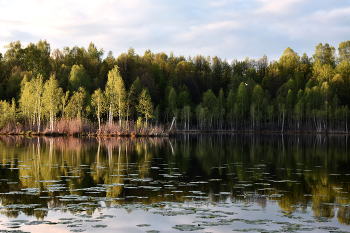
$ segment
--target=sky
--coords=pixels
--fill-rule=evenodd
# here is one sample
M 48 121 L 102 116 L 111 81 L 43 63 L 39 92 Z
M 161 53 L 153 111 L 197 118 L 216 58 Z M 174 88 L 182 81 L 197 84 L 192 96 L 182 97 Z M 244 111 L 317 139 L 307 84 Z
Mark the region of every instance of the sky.
M 4 46 L 19 39 L 24 47 L 30 42 L 36 43 L 41 39 L 46 39 L 50 44 L 52 49 L 75 46 L 87 48 L 92 41 L 98 49 L 103 48 L 106 56 L 110 50 L 115 57 L 132 47 L 138 55 L 143 55 L 148 48 L 154 53 L 163 52 L 169 55 L 171 51 L 177 56 L 182 55 L 186 57 L 198 55 L 211 56 L 216 56 L 229 61 L 233 59 L 244 60 L 247 56 L 251 59 L 260 59 L 265 53 L 269 60 L 278 60 L 288 46 L 301 56 L 304 52 L 310 57 L 319 43 L 327 43 L 337 49 L 340 42 L 350 40 L 350 0 L 219 0 L 215 1 L 205 0 L 97 0 L 93 1 L 81 0 L 0 0 L 0 52 L 5 53 Z

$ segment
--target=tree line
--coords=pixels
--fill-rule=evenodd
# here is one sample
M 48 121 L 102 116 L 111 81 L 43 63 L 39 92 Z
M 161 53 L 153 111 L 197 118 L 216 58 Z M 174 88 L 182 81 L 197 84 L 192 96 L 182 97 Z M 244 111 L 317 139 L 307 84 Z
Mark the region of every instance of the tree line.
M 35 43 L 29 43 L 25 48 L 19 41 L 10 43 L 5 47 L 6 53 L 0 55 L 0 126 L 2 130 L 8 132 L 14 129 L 56 132 L 60 130 L 56 122 L 75 120 L 91 126 L 80 130 L 99 131 L 112 125 L 128 131 L 131 125 L 146 129 L 159 125 L 173 125 L 176 130 L 189 130 L 194 129 L 207 130 L 271 131 L 333 132 L 347 132 L 350 98 L 350 41 L 341 42 L 337 50 L 328 44 L 318 44 L 313 55 L 309 57 L 304 53 L 301 57 L 292 49 L 288 47 L 277 61 L 269 61 L 266 55 L 256 60 L 247 58 L 242 61 L 234 60 L 230 63 L 216 56 L 212 57 L 200 55 L 189 57 L 169 55 L 163 52 L 154 54 L 148 49 L 141 57 L 132 48 L 116 57 L 110 52 L 104 57 L 105 51 L 90 43 L 88 49 L 76 47 L 51 50 L 50 44 L 45 40 Z

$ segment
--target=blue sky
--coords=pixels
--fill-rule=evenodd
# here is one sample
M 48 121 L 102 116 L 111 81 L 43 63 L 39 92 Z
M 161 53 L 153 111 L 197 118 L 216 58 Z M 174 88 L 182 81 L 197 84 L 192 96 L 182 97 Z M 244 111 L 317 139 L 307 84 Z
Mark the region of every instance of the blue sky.
M 229 61 L 233 59 L 243 60 L 247 57 L 257 59 L 266 54 L 269 60 L 277 60 L 286 48 L 290 47 L 301 56 L 305 51 L 309 57 L 314 53 L 315 46 L 320 43 L 328 43 L 337 49 L 340 42 L 350 40 L 350 0 L 331 1 L 327 0 L 223 0 L 216 1 L 204 0 L 179 0 L 175 1 L 161 0 L 101 0 L 97 1 L 35 0 L 16 1 L 12 0 L 0 0 L 0 52 L 4 52 L 3 46 L 10 42 L 20 40 L 25 47 L 30 42 L 36 43 L 41 39 L 46 39 L 51 45 L 51 49 L 78 46 L 87 48 L 90 42 L 105 50 L 105 55 L 111 50 L 115 56 L 127 51 L 129 47 L 133 47 L 136 53 L 141 55 L 148 49 L 155 53 L 162 52 L 169 54 L 172 50 L 175 56 L 182 55 L 186 57 L 200 54 L 206 56 L 216 56 Z

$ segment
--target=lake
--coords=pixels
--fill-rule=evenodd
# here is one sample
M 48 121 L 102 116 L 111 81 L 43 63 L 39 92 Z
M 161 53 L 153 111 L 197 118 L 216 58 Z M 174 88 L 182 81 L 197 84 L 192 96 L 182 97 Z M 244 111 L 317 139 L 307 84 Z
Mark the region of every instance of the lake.
M 182 231 L 215 232 L 350 232 L 350 157 L 348 149 L 349 139 L 347 135 L 241 134 L 182 134 L 172 138 L 104 138 L 38 137 L 0 136 L 0 232 L 178 232 Z

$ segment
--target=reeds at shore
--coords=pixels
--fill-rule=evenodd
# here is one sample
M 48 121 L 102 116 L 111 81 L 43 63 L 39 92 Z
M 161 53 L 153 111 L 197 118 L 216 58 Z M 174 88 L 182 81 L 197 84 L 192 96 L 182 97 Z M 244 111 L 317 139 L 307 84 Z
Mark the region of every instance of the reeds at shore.
M 1 135 L 27 135 L 58 136 L 90 136 L 113 137 L 138 137 L 142 136 L 151 137 L 165 137 L 170 135 L 166 131 L 162 125 L 153 125 L 146 127 L 143 125 L 138 125 L 133 121 L 119 123 L 115 122 L 101 124 L 100 128 L 96 125 L 84 119 L 58 119 L 54 124 L 53 130 L 50 129 L 49 125 L 45 125 L 38 130 L 38 126 L 34 124 L 34 125 L 25 123 L 23 124 L 18 124 L 10 123 L 1 129 L 0 132 Z

